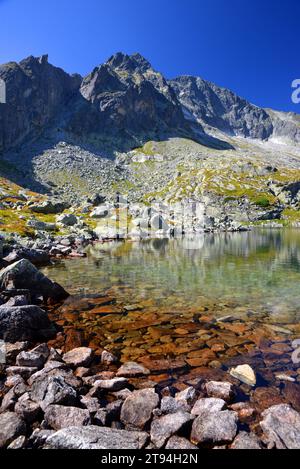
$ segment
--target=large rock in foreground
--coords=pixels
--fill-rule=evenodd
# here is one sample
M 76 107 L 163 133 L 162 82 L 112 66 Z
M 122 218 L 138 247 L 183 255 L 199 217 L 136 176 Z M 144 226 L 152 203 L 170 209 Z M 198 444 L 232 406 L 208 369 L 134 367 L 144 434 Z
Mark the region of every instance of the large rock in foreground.
M 36 306 L 24 306 L 8 307 L 4 306 L 0 307 L 0 338 L 8 342 L 14 343 L 18 341 L 26 341 L 35 342 L 52 339 L 55 334 L 55 329 L 48 317 L 45 311 Z
M 23 259 L 3 269 L 0 274 L 0 288 L 5 289 L 28 289 L 34 295 L 43 296 L 45 300 L 51 299 L 53 301 L 61 301 L 67 298 L 69 295 L 61 286 L 54 282 L 53 282 L 43 274 L 32 264 L 27 259 Z
M 274 406 L 267 410 L 262 414 L 264 418 L 260 424 L 263 430 L 266 442 L 267 442 L 270 448 L 276 447 L 278 449 L 300 449 L 300 414 L 294 410 L 291 406 L 284 404 L 280 405 Z
M 144 432 L 140 432 L 119 430 L 109 428 L 93 426 L 89 426 L 85 427 L 71 427 L 59 431 L 47 438 L 46 443 L 46 448 L 53 449 L 125 449 L 131 449 L 135 450 L 144 448 L 148 439 L 148 434 Z

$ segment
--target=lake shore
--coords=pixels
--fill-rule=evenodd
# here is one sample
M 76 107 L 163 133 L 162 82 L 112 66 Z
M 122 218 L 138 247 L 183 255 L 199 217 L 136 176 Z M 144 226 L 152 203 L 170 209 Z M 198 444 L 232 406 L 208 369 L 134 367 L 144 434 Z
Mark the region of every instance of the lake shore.
M 187 360 L 176 354 L 166 341 L 153 355 L 149 354 L 130 361 L 117 356 L 105 347 L 90 343 L 79 337 L 76 328 L 71 332 L 62 324 L 49 321 L 57 308 L 64 308 L 63 315 L 73 322 L 79 298 L 73 300 L 64 289 L 47 278 L 24 259 L 10 265 L 1 279 L 2 287 L 0 312 L 2 329 L 6 326 L 6 337 L 15 340 L 7 341 L 5 350 L 6 362 L 1 368 L 1 446 L 13 448 L 118 448 L 177 449 L 226 448 L 239 449 L 296 448 L 300 443 L 289 425 L 292 420 L 295 429 L 300 427 L 299 367 L 292 363 L 292 335 L 287 338 L 283 331 L 273 331 L 273 340 L 257 336 L 257 345 L 249 348 L 248 353 L 231 353 L 249 344 L 249 330 L 244 323 L 228 316 L 217 324 L 212 324 L 206 310 L 193 317 L 193 328 L 201 332 L 193 357 Z M 99 318 L 112 322 L 121 315 L 142 314 L 132 309 L 111 312 L 113 297 L 107 302 L 106 296 L 81 299 L 83 315 L 98 308 Z M 136 330 L 155 330 L 161 319 L 147 317 L 136 323 Z M 177 325 L 177 339 L 186 342 L 190 340 L 183 331 L 186 325 Z M 227 335 L 226 360 L 222 361 L 222 340 Z M 15 319 L 13 323 L 4 321 L 13 314 Z M 219 331 L 215 338 L 208 333 Z M 244 345 L 242 336 L 248 336 Z M 285 363 L 286 371 L 281 371 Z

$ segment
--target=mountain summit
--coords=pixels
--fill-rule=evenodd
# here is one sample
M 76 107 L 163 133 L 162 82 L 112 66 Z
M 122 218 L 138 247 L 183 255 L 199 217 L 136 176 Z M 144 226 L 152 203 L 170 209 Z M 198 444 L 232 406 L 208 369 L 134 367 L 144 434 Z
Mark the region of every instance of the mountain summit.
M 284 140 L 289 143 L 299 143 L 300 137 L 299 116 L 269 110 L 265 110 L 253 105 L 226 89 L 217 86 L 198 77 L 183 76 L 172 80 L 165 79 L 162 74 L 154 70 L 149 62 L 138 53 L 130 55 L 119 52 L 111 57 L 107 62 L 97 67 L 87 76 L 83 78 L 78 75 L 70 75 L 48 63 L 48 57 L 29 57 L 19 63 L 11 62 L 0 66 L 0 78 L 5 81 L 7 92 L 7 104 L 0 104 L 0 152 L 5 152 L 25 142 L 38 139 L 49 128 L 57 129 L 69 135 L 95 145 L 113 138 L 116 149 L 126 147 L 127 150 L 151 139 L 162 139 L 170 137 L 184 137 L 204 142 L 216 148 L 226 148 L 221 135 L 238 136 L 261 140 L 274 138 Z

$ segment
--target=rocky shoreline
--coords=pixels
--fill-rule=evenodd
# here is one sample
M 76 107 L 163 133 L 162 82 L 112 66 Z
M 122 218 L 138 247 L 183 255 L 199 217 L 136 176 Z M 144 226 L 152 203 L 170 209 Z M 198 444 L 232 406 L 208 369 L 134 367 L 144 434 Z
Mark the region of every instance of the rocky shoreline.
M 228 380 L 213 380 L 208 376 L 194 376 L 193 382 L 166 384 L 158 380 L 144 364 L 132 362 L 119 363 L 118 358 L 106 350 L 94 350 L 89 347 L 80 347 L 65 352 L 53 346 L 58 330 L 49 319 L 45 309 L 48 304 L 62 302 L 69 294 L 61 287 L 43 275 L 29 260 L 24 258 L 12 263 L 6 258 L 7 265 L 0 273 L 0 337 L 6 341 L 3 346 L 0 385 L 0 448 L 19 449 L 187 449 L 295 449 L 300 447 L 300 413 L 287 403 L 279 403 L 258 411 L 246 398 L 238 383 L 243 383 L 250 388 L 256 386 L 256 378 L 252 368 L 246 365 L 232 369 Z M 31 251 L 31 260 L 41 260 L 42 253 Z
M 161 387 L 149 379 L 150 370 L 139 364 L 129 362 L 118 367 L 116 371 L 109 371 L 110 367 L 116 370 L 116 358 L 106 350 L 97 358 L 91 349 L 82 347 L 63 354 L 44 343 L 30 350 L 30 345 L 24 341 L 13 344 L 6 344 L 7 364 L 2 371 L 4 377 L 1 388 L 2 399 L 0 411 L 0 448 L 17 449 L 181 449 L 189 450 L 206 449 L 297 449 L 300 445 L 300 414 L 287 404 L 275 405 L 262 412 L 255 432 L 248 427 L 255 412 L 247 402 L 239 402 L 237 389 L 230 382 L 218 382 L 199 379 L 196 385 L 187 387 L 182 392 L 173 387 Z M 96 362 L 104 371 L 92 372 Z

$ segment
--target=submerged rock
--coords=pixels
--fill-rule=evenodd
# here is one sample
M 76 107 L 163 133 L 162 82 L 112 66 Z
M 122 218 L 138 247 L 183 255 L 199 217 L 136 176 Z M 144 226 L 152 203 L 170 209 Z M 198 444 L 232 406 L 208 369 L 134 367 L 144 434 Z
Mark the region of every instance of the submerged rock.
M 125 377 L 129 378 L 143 376 L 148 375 L 151 373 L 150 372 L 147 368 L 140 364 L 133 362 L 127 362 L 118 369 L 117 376 L 120 377 Z
M 250 366 L 246 364 L 247 365 L 241 365 L 233 369 L 231 369 L 230 374 L 233 377 L 250 386 L 255 386 L 256 384 L 256 376 L 254 371 Z
M 89 366 L 92 360 L 93 356 L 93 350 L 89 348 L 85 347 L 80 347 L 70 351 L 65 354 L 64 354 L 63 358 L 64 362 L 72 366 L 77 367 L 84 367 Z

